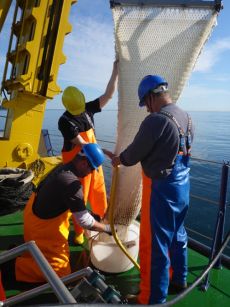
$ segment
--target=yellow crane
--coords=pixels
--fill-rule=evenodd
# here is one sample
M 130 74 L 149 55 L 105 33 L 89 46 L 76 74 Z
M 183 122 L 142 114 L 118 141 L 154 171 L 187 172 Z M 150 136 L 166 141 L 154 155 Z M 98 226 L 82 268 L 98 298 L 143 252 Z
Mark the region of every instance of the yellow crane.
M 10 6 L 14 6 L 14 12 L 4 72 L 2 78 L 1 93 L 8 93 L 9 99 L 4 99 L 2 103 L 2 108 L 6 109 L 7 113 L 4 124 L 4 128 L 0 135 L 0 167 L 12 167 L 29 168 L 37 166 L 38 175 L 34 182 L 39 181 L 52 167 L 61 161 L 58 157 L 44 157 L 41 150 L 42 144 L 41 131 L 47 99 L 53 99 L 53 97 L 62 91 L 56 82 L 58 74 L 59 65 L 65 63 L 65 56 L 62 51 L 65 35 L 71 32 L 71 26 L 68 19 L 71 7 L 77 0 L 4 0 L 0 2 L 0 32 L 4 24 Z

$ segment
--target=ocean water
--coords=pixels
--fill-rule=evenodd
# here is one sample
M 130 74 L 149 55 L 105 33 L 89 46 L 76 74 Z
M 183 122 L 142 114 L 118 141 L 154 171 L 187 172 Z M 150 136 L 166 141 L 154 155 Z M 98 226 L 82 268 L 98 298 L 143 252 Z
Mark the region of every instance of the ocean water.
M 192 151 L 192 157 L 197 158 L 215 161 L 215 162 L 230 161 L 230 112 L 204 112 L 195 111 L 189 112 L 193 120 L 195 127 L 195 136 Z M 108 142 L 115 143 L 116 137 L 117 115 L 117 111 L 113 110 L 104 110 L 100 113 L 95 114 L 95 124 L 97 139 L 103 140 L 105 144 Z M 59 140 L 60 134 L 57 123 L 59 118 L 63 112 L 63 110 L 46 110 L 43 126 L 44 129 L 48 129 L 55 146 L 55 150 L 60 151 L 62 146 L 62 139 Z M 112 145 L 106 145 L 108 146 L 112 147 Z

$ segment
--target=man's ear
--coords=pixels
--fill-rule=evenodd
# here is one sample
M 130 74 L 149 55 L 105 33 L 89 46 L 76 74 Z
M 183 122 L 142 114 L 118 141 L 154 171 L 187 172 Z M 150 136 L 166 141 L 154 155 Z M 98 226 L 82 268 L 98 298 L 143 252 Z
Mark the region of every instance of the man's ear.
M 84 168 L 88 167 L 88 162 L 86 158 L 84 159 L 82 159 L 80 163 L 80 165 L 83 169 Z
M 86 168 L 88 163 L 86 158 L 81 157 L 76 159 L 75 159 L 74 163 L 76 168 L 80 170 L 84 169 Z
M 147 98 L 146 96 L 145 104 L 149 111 L 150 110 L 152 109 L 152 104 L 151 106 L 152 100 L 151 94 L 149 94 Z

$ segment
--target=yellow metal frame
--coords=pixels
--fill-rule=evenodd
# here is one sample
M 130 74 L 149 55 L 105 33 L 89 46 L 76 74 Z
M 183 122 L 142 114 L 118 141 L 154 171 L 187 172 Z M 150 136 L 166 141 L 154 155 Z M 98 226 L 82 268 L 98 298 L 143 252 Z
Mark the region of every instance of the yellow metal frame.
M 57 2 L 53 0 L 42 0 L 35 6 L 36 1 L 27 0 L 22 2 L 17 2 L 15 9 L 15 16 L 21 10 L 21 20 L 16 22 L 12 25 L 12 30 L 3 79 L 5 78 L 9 63 L 12 66 L 11 75 L 8 80 L 3 80 L 3 88 L 7 91 L 10 96 L 10 101 L 4 100 L 2 106 L 8 110 L 4 135 L 0 139 L 0 167 L 19 167 L 28 168 L 36 161 L 43 161 L 45 168 L 36 179 L 37 182 L 43 178 L 54 166 L 61 162 L 60 157 L 40 157 L 38 151 L 47 98 L 51 98 L 60 93 L 61 89 L 56 83 L 58 74 L 59 66 L 65 62 L 65 57 L 62 51 L 65 35 L 71 31 L 71 26 L 68 21 L 68 17 L 70 13 L 71 6 L 77 0 L 65 0 L 58 2 L 59 8 L 58 17 L 54 16 L 53 21 L 50 12 L 56 10 Z M 1 1 L 0 8 L 0 31 L 4 23 L 7 14 L 10 7 L 11 1 Z M 50 64 L 49 75 L 44 77 L 47 79 L 47 87 L 45 93 L 41 93 L 42 82 L 44 82 L 44 78 L 39 77 L 41 66 L 45 60 L 44 71 L 47 67 L 46 62 Z M 17 42 L 15 50 L 11 50 L 12 35 L 16 37 Z M 52 38 L 52 46 L 49 45 L 49 39 L 50 29 L 56 31 Z

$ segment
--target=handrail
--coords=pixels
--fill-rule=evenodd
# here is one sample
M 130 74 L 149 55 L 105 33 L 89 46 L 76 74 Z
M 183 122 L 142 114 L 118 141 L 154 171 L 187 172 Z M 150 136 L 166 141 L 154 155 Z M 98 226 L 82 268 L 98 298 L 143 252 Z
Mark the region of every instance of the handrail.
M 188 247 L 193 250 L 201 254 L 207 258 L 210 257 L 211 251 L 211 247 L 209 247 L 206 245 L 190 237 L 188 237 Z M 221 261 L 224 267 L 225 267 L 228 269 L 230 269 L 230 257 L 225 254 L 222 254 L 221 257 Z M 228 244 L 225 248 L 226 249 L 230 248 L 229 247 Z
M 102 296 L 106 294 L 108 290 L 111 290 L 111 287 L 107 285 L 104 281 L 102 276 L 97 272 L 96 272 L 91 268 L 89 266 L 78 271 L 68 275 L 61 278 L 60 279 L 61 282 L 66 285 L 74 282 L 85 277 L 91 285 L 96 287 L 96 289 L 100 291 Z M 47 283 L 37 287 L 21 293 L 15 296 L 8 298 L 4 301 L 5 306 L 13 306 L 14 304 L 22 302 L 35 297 L 50 289 L 51 287 L 50 283 Z M 120 295 L 119 293 L 115 291 L 111 291 L 111 295 L 110 300 L 111 303 L 116 304 L 120 302 Z
M 4 302 L 6 306 L 11 306 L 17 303 L 33 298 L 50 289 L 51 287 L 50 283 L 49 282 L 47 283 L 32 289 L 28 290 L 17 295 L 6 299 Z M 88 276 L 93 273 L 92 268 L 88 267 L 61 278 L 59 279 L 65 284 L 67 284 Z
M 58 298 L 60 302 L 64 304 L 67 303 L 76 303 L 76 301 L 65 286 L 44 256 L 34 241 L 30 241 L 25 243 L 10 250 L 1 253 L 0 256 L 0 264 L 8 261 L 11 260 L 20 255 L 24 252 L 29 251 L 38 265 L 44 275 L 46 279 L 49 283 L 55 294 Z M 3 306 L 7 304 L 7 300 L 3 302 Z M 15 301 L 17 297 L 18 296 L 15 296 Z
M 191 157 L 191 161 L 192 160 L 200 162 L 205 162 L 213 164 L 222 165 L 222 162 L 215 161 L 203 159 L 195 157 Z

